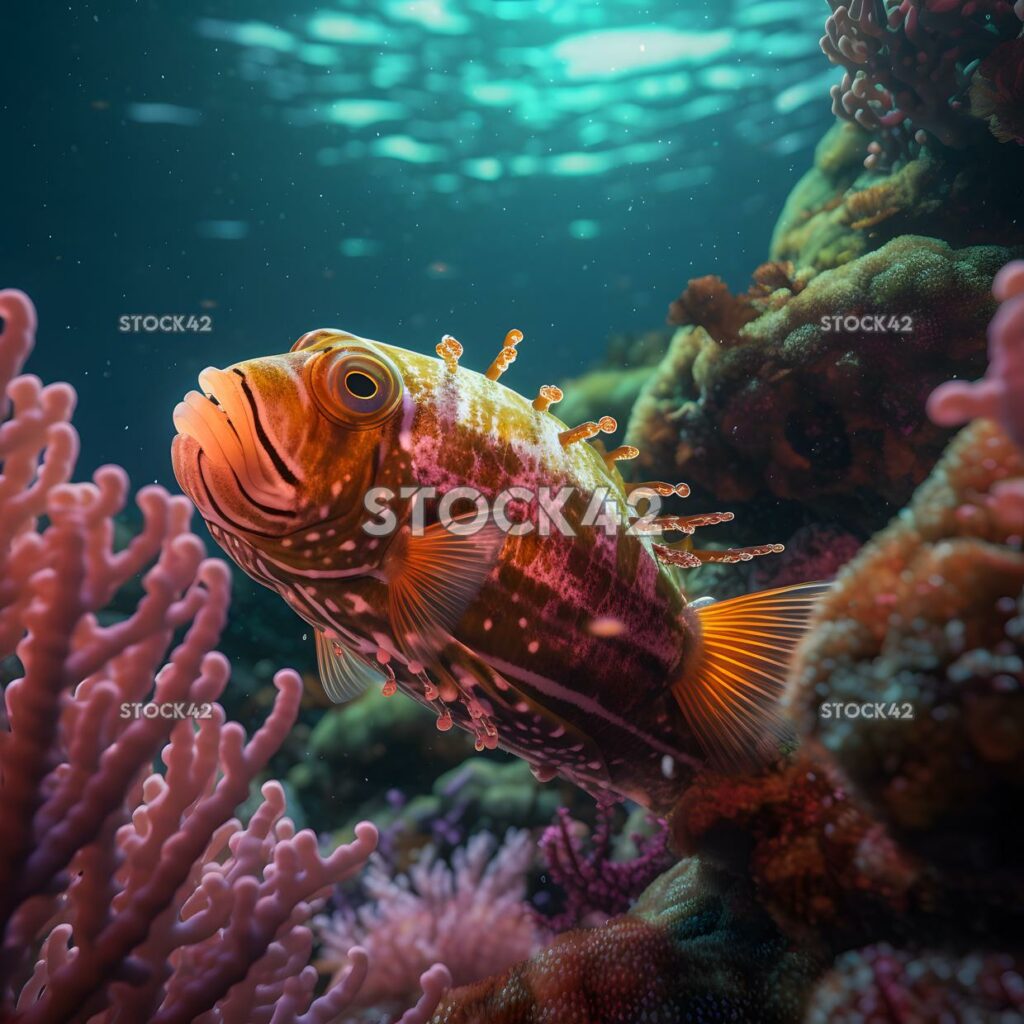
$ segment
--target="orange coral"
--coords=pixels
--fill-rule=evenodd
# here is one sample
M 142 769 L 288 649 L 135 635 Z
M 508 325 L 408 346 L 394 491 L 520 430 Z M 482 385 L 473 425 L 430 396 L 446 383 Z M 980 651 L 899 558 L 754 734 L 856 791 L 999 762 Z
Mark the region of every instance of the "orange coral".
M 601 928 L 565 933 L 539 957 L 515 965 L 506 973 L 462 989 L 443 1001 L 431 1024 L 523 1024 L 537 1020 L 535 1009 L 543 1006 L 544 1018 L 564 1024 L 591 1024 L 596 1019 L 605 1024 L 630 1024 L 638 1020 L 671 1020 L 670 1013 L 682 1014 L 683 1005 L 670 1003 L 673 977 L 682 966 L 666 931 L 626 915 Z
M 1024 844 L 1012 812 L 1024 789 L 1024 671 L 1024 553 L 1020 550 L 1021 516 L 999 499 L 1005 489 L 1024 477 L 1024 459 L 1009 439 L 991 422 L 977 421 L 958 436 L 905 511 L 846 567 L 819 609 L 820 624 L 801 649 L 788 694 L 804 732 L 827 745 L 844 774 L 899 841 L 928 860 L 949 887 L 968 892 L 976 917 L 986 904 L 994 914 L 1021 902 L 1024 890 L 1019 871 Z M 900 716 L 852 718 L 823 713 L 823 706 L 883 700 L 902 708 Z
M 782 769 L 757 777 L 703 776 L 688 790 L 669 819 L 676 844 L 686 850 L 746 850 L 747 865 L 732 863 L 730 869 L 750 873 L 761 901 L 787 933 L 805 935 L 820 929 L 832 939 L 846 934 L 855 939 L 869 934 L 873 921 L 906 911 L 916 880 L 915 867 L 854 799 L 832 767 L 807 753 Z
M 789 261 L 770 261 L 758 266 L 752 276 L 753 284 L 745 294 L 733 295 L 723 280 L 714 274 L 690 280 L 685 290 L 669 305 L 668 322 L 679 326 L 692 325 L 702 326 L 718 343 L 736 343 L 742 328 L 767 308 L 764 299 L 780 288 L 796 295 L 806 282 L 796 279 L 794 265 Z
M 685 290 L 669 307 L 668 322 L 679 325 L 693 324 L 703 326 L 714 339 L 720 342 L 735 341 L 742 327 L 758 315 L 745 296 L 734 296 L 722 279 L 714 275 L 709 275 L 690 280 Z

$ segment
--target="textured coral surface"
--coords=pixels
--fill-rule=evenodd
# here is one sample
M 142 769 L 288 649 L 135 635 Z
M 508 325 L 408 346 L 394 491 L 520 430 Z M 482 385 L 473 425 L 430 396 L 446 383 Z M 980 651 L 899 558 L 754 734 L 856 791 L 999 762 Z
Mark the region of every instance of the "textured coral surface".
M 786 292 L 780 308 L 764 313 L 741 329 L 737 341 L 723 344 L 701 327 L 681 328 L 634 408 L 626 439 L 639 446 L 642 471 L 663 479 L 684 479 L 694 488 L 694 502 L 735 503 L 784 498 L 824 518 L 862 529 L 876 529 L 905 501 L 933 464 L 947 435 L 928 420 L 923 411 L 928 393 L 949 376 L 977 376 L 984 367 L 984 330 L 994 307 L 990 292 L 992 278 L 1007 256 L 1003 249 L 988 246 L 954 250 L 941 241 L 905 235 L 837 269 L 817 275 L 796 295 Z M 825 327 L 822 317 L 877 316 L 897 318 L 896 329 Z M 909 318 L 906 334 L 898 329 Z
M 1017 818 L 1006 809 L 1021 805 L 1024 773 L 1024 558 L 1019 546 L 1024 523 L 1015 505 L 1007 512 L 997 489 L 1024 474 L 1022 455 L 996 425 L 981 420 L 961 433 L 904 513 L 842 572 L 832 592 L 821 605 L 818 626 L 803 647 L 789 694 L 805 734 L 821 742 L 877 812 L 909 846 L 947 870 L 951 879 L 983 888 L 996 903 L 1020 891 L 1019 866 L 1024 860 L 1024 843 Z M 906 705 L 910 717 L 878 719 L 823 716 L 826 702 L 866 702 Z
M 442 1002 L 430 1024 L 670 1024 L 736 1021 L 786 1022 L 797 1019 L 810 978 L 821 966 L 813 954 L 794 952 L 744 889 L 702 869 L 698 861 L 686 859 L 652 885 L 631 912 L 599 928 L 566 933 L 541 954 L 496 977 L 453 993 Z

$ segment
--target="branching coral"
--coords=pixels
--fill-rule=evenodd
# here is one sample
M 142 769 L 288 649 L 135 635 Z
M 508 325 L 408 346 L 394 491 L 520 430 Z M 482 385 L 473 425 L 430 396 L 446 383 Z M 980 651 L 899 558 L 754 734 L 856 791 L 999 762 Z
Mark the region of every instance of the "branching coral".
M 668 832 L 664 822 L 658 822 L 655 831 L 649 835 L 635 834 L 632 838 L 637 851 L 636 856 L 628 859 L 615 859 L 613 855 L 613 804 L 598 800 L 596 824 L 588 840 L 586 827 L 573 820 L 567 808 L 559 808 L 556 821 L 545 830 L 539 844 L 551 878 L 565 893 L 565 909 L 545 922 L 556 931 L 603 922 L 613 915 L 623 913 L 643 890 L 676 859 L 667 849 Z
M 353 1005 L 387 1011 L 407 1001 L 414 994 L 421 972 L 434 961 L 444 962 L 456 984 L 466 984 L 506 968 L 510 964 L 534 953 L 545 936 L 526 898 L 526 873 L 533 859 L 533 843 L 527 831 L 510 831 L 499 848 L 491 835 L 481 831 L 453 853 L 451 867 L 439 859 L 427 848 L 407 875 L 394 875 L 385 861 L 374 857 L 362 880 L 367 901 L 357 909 L 343 909 L 319 920 L 323 965 L 340 973 L 350 961 L 349 949 L 356 945 L 367 950 L 372 967 Z
M 870 167 L 882 167 L 913 154 L 914 146 L 933 136 L 945 146 L 967 146 L 978 123 L 971 121 L 965 97 L 978 62 L 1001 44 L 1019 35 L 1021 25 L 1010 0 L 874 0 L 829 1 L 832 10 L 820 46 L 830 61 L 846 69 L 841 83 L 832 88 L 834 114 L 863 126 L 874 135 L 865 164 Z
M 993 284 L 993 294 L 1001 305 L 989 328 L 989 366 L 985 377 L 973 385 L 953 380 L 940 386 L 929 398 L 928 412 L 935 421 L 945 426 L 959 425 L 971 419 L 982 417 L 997 420 L 1020 447 L 1024 448 L 1024 328 L 1024 261 L 1015 261 L 1008 264 L 997 274 Z
M 137 496 L 144 527 L 122 550 L 114 550 L 114 517 L 124 506 L 129 484 L 120 468 L 103 467 L 89 484 L 70 484 L 78 444 L 69 420 L 74 403 L 73 389 L 18 374 L 34 343 L 34 310 L 23 294 L 0 292 L 0 386 L 6 418 L 0 429 L 0 657 L 15 654 L 23 673 L 5 688 L 8 728 L 0 734 L 0 1016 L 24 1024 L 149 1020 L 155 1024 L 327 1022 L 347 1006 L 366 973 L 365 952 L 354 951 L 352 973 L 330 992 L 314 999 L 317 972 L 307 965 L 313 942 L 308 920 L 332 885 L 357 873 L 376 845 L 376 829 L 362 823 L 353 842 L 322 858 L 312 832 L 297 832 L 285 815 L 284 793 L 276 782 L 263 786 L 263 801 L 245 828 L 232 816 L 294 722 L 303 688 L 295 672 L 277 673 L 277 701 L 263 726 L 248 740 L 215 702 L 229 679 L 228 662 L 214 650 L 228 613 L 230 576 L 223 562 L 205 559 L 202 543 L 188 529 L 189 505 L 156 487 Z M 442 967 L 427 973 L 423 998 L 406 1020 L 422 1021 L 431 1011 L 449 977 Z M 106 624 L 109 605 L 125 585 L 140 576 L 143 596 L 126 617 Z M 151 763 L 161 749 L 166 772 L 151 774 Z

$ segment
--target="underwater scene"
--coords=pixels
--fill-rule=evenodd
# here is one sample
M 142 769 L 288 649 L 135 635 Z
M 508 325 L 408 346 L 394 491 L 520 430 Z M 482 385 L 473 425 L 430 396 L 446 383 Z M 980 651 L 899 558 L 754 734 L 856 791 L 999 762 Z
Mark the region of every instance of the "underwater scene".
M 1024 1021 L 1024 0 L 333 0 L 198 0 L 83 3 L 5 9 L 0 351 L 0 1024 L 1013 1024 Z

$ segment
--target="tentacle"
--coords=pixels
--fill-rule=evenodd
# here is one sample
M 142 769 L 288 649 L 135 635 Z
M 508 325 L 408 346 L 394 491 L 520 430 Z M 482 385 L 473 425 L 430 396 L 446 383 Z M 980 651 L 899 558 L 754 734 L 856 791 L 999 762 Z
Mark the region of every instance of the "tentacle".
M 562 390 L 556 386 L 552 385 L 545 385 L 540 387 L 537 397 L 534 399 L 532 404 L 534 409 L 542 412 L 547 410 L 551 405 L 561 401 L 564 396 Z
M 617 428 L 617 422 L 612 416 L 603 416 L 599 422 L 589 421 L 569 430 L 564 431 L 559 434 L 559 440 L 563 447 L 594 437 L 599 433 L 613 433 Z
M 669 532 L 681 532 L 689 535 L 694 533 L 696 529 L 733 521 L 735 515 L 730 512 L 715 512 L 688 516 L 668 516 L 658 517 L 649 521 L 639 521 L 634 524 L 635 532 L 649 534 Z
M 690 487 L 684 483 L 671 484 L 660 481 L 649 481 L 651 482 L 627 483 L 625 487 L 627 495 L 639 497 L 654 495 L 668 497 L 673 495 L 684 498 L 690 496 Z
M 656 555 L 662 563 L 687 568 L 695 568 L 708 563 L 729 564 L 750 560 L 763 555 L 781 553 L 785 549 L 783 544 L 767 544 L 741 548 L 732 548 L 721 550 L 702 550 L 690 548 L 688 539 L 678 545 L 653 544 L 653 548 Z
M 436 348 L 437 355 L 443 359 L 450 374 L 455 374 L 458 368 L 459 360 L 463 353 L 463 346 L 451 335 L 445 334 Z
M 605 455 L 603 460 L 610 471 L 616 462 L 630 460 L 637 458 L 640 454 L 639 449 L 631 445 L 621 445 Z
M 516 347 L 523 339 L 523 333 L 517 329 L 511 329 L 506 335 L 503 347 L 485 372 L 485 377 L 496 382 L 516 359 Z

